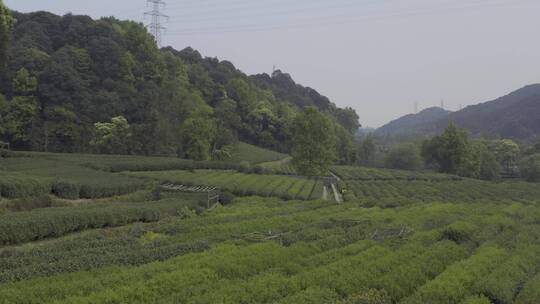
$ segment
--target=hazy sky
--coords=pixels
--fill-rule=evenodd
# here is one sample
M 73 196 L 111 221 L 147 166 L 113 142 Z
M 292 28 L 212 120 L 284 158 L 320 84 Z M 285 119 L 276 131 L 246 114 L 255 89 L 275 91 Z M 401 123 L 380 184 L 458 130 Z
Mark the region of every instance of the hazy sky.
M 415 101 L 422 108 L 440 104 L 443 99 L 446 109 L 455 110 L 462 106 L 490 100 L 526 85 L 540 82 L 540 0 L 274 0 L 164 0 L 168 3 L 163 12 L 170 16 L 163 44 L 180 49 L 191 45 L 205 55 L 230 60 L 240 69 L 249 74 L 264 72 L 271 73 L 273 66 L 291 74 L 297 82 L 316 89 L 340 106 L 350 106 L 356 109 L 363 125 L 377 127 L 399 116 L 413 112 Z M 146 22 L 142 13 L 148 9 L 144 0 L 3 0 L 10 8 L 24 12 L 45 10 L 60 14 L 69 12 L 97 17 L 111 15 Z

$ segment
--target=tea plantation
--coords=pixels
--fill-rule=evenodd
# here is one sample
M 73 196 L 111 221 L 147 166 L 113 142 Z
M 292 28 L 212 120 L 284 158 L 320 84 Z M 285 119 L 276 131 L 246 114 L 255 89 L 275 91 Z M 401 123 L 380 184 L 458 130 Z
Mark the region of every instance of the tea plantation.
M 26 154 L 1 160 L 0 243 L 0 303 L 334 303 L 339 304 L 362 303 L 380 304 L 463 303 L 487 304 L 512 303 L 525 304 L 540 303 L 540 188 L 539 184 L 520 182 L 485 182 L 438 174 L 352 167 L 335 167 L 332 171 L 339 179 L 346 201 L 340 204 L 323 198 L 323 180 L 294 176 L 266 174 L 249 170 L 235 162 L 195 162 L 170 158 L 44 154 Z M 208 207 L 205 195 L 159 191 L 159 183 L 214 186 L 238 196 L 230 203 Z

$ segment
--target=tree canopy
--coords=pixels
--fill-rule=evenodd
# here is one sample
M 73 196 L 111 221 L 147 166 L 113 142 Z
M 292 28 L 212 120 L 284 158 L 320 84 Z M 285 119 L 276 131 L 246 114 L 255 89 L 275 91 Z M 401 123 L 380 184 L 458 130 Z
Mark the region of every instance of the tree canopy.
M 335 136 L 330 119 L 313 107 L 306 107 L 304 112 L 298 115 L 294 122 L 294 128 L 293 147 L 292 154 L 293 158 L 292 163 L 300 174 L 309 176 L 326 175 L 330 165 L 336 160 L 336 145 Z
M 358 126 L 358 115 L 351 109 L 340 109 L 313 89 L 296 84 L 290 75 L 280 72 L 269 75 L 248 76 L 240 71 L 230 62 L 204 57 L 196 50 L 189 48 L 179 51 L 169 47 L 160 49 L 142 24 L 110 18 L 94 20 L 89 17 L 72 15 L 58 16 L 45 12 L 22 14 L 13 12 L 17 22 L 14 27 L 11 42 L 6 50 L 6 67 L 0 78 L 0 91 L 5 97 L 0 103 L 0 140 L 10 142 L 12 148 L 57 152 L 115 152 L 149 155 L 175 155 L 197 159 L 224 158 L 229 146 L 238 140 L 284 152 L 291 152 L 295 117 L 307 106 L 314 107 L 330 120 L 334 130 L 339 129 L 341 148 L 347 151 Z M 129 123 L 130 146 L 120 151 L 114 141 L 104 140 L 103 128 L 113 124 L 112 119 L 122 117 Z M 0 17 L 2 30 L 13 23 L 10 18 Z M 340 158 L 344 161 L 351 161 L 350 151 L 341 153 Z
M 396 169 L 411 170 L 418 170 L 422 168 L 423 162 L 420 153 L 420 149 L 415 144 L 409 143 L 407 144 L 403 144 L 395 148 L 390 151 L 386 158 L 386 166 L 390 168 Z
M 2 67 L 4 63 L 4 60 L 10 33 L 14 23 L 14 20 L 6 6 L 4 5 L 2 0 L 0 0 L 0 67 Z
M 466 177 L 488 179 L 494 179 L 498 177 L 500 168 L 495 155 L 489 151 L 486 144 L 480 141 L 471 141 L 465 130 L 459 129 L 454 125 L 450 124 L 442 134 L 425 141 L 422 146 L 422 155 L 426 164 L 433 166 L 443 173 L 455 174 Z

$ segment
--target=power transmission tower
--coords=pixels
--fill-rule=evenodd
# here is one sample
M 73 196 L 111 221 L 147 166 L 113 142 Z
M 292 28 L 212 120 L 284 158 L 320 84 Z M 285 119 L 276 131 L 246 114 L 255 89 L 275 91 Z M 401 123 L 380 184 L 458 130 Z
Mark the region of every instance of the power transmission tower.
M 153 5 L 153 9 L 149 12 L 145 12 L 144 16 L 151 16 L 151 23 L 146 26 L 150 31 L 152 35 L 153 35 L 158 46 L 161 47 L 162 37 L 162 31 L 167 29 L 161 25 L 161 18 L 165 18 L 168 20 L 168 16 L 161 13 L 160 9 L 166 5 L 165 1 L 159 0 L 147 0 L 147 5 L 151 3 Z

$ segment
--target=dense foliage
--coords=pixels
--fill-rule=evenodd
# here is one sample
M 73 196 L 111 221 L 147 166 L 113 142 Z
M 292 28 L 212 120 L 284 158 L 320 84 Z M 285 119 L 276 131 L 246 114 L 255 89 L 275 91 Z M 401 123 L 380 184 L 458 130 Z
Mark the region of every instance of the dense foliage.
M 292 163 L 298 173 L 309 176 L 323 176 L 327 173 L 329 166 L 333 164 L 336 157 L 335 152 L 336 142 L 335 138 L 336 134 L 333 129 L 330 120 L 314 108 L 309 106 L 302 114 L 298 115 L 295 121 L 295 125 L 294 146 L 292 152 Z
M 0 0 L 0 70 L 3 71 L 3 67 L 6 53 L 7 46 L 9 39 L 9 34 L 12 28 L 14 21 L 8 9 L 4 5 L 2 0 Z
M 416 145 L 412 144 L 403 144 L 391 150 L 388 154 L 385 161 L 388 168 L 407 170 L 417 170 L 423 168 L 423 161 L 420 154 L 420 149 Z
M 467 177 L 485 179 L 495 179 L 499 176 L 500 165 L 496 158 L 499 155 L 500 161 L 508 167 L 512 163 L 505 154 L 517 155 L 517 152 L 507 152 L 506 146 L 513 146 L 511 141 L 491 142 L 486 143 L 479 141 L 471 141 L 465 130 L 459 129 L 452 124 L 447 127 L 443 133 L 428 140 L 424 141 L 422 148 L 422 155 L 426 163 L 443 173 L 456 174 Z M 497 151 L 496 147 L 504 147 Z M 488 150 L 488 144 L 492 146 Z M 490 151 L 495 151 L 496 154 Z
M 158 49 L 152 37 L 141 24 L 109 18 L 94 20 L 86 16 L 65 15 L 61 17 L 43 11 L 29 14 L 14 13 L 17 20 L 8 52 L 6 68 L 0 79 L 0 92 L 6 96 L 0 99 L 0 140 L 11 143 L 12 148 L 62 152 L 94 152 L 119 154 L 172 155 L 199 160 L 226 159 L 238 139 L 288 153 L 292 142 L 293 119 L 305 106 L 314 106 L 325 114 L 351 138 L 358 125 L 358 117 L 352 109 L 340 109 L 314 90 L 298 85 L 287 75 L 278 71 L 271 76 L 263 75 L 249 77 L 234 67 L 230 62 L 204 57 L 190 47 L 179 52 L 171 48 Z

